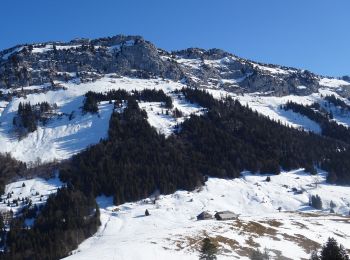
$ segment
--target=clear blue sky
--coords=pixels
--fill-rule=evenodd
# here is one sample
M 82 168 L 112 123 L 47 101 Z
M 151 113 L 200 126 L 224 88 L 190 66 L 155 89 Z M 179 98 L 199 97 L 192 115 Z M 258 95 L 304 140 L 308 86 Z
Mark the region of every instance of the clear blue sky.
M 322 74 L 336 76 L 350 74 L 350 0 L 344 0 L 172 0 L 98 0 L 0 0 L 0 50 L 21 43 L 60 40 L 64 41 L 79 37 L 91 38 L 121 34 L 134 34 L 141 35 L 163 49 L 172 50 L 193 47 L 211 48 L 215 47 L 223 49 L 243 57 L 263 62 L 293 66 L 306 69 Z

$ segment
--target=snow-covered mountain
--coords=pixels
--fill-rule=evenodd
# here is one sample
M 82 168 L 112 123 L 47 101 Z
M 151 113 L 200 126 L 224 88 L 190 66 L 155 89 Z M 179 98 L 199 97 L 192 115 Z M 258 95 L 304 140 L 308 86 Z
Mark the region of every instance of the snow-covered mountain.
M 318 75 L 305 70 L 250 61 L 218 49 L 206 50 L 195 48 L 170 52 L 164 51 L 138 36 L 117 36 L 92 40 L 78 39 L 68 42 L 51 42 L 36 44 L 23 44 L 0 52 L 0 153 L 6 153 L 34 168 L 42 163 L 61 162 L 106 138 L 112 113 L 124 110 L 126 103 L 117 108 L 112 100 L 98 102 L 98 113 L 87 113 L 82 110 L 88 91 L 103 93 L 113 90 L 139 91 L 147 89 L 162 90 L 172 101 L 173 108 L 165 108 L 162 102 L 139 101 L 138 106 L 146 111 L 148 123 L 166 137 L 179 130 L 180 124 L 193 115 L 203 115 L 209 109 L 186 99 L 180 90 L 187 87 L 205 89 L 218 100 L 229 96 L 259 113 L 287 126 L 323 135 L 321 124 L 303 114 L 284 109 L 284 105 L 290 102 L 312 107 L 315 111 L 330 115 L 329 120 L 347 128 L 350 124 L 350 82 L 348 77 L 334 78 Z M 330 185 L 325 182 L 327 173 L 318 169 L 319 174 L 312 176 L 300 169 L 271 176 L 271 182 L 264 181 L 267 176 L 242 172 L 242 177 L 233 180 L 210 178 L 202 188 L 194 191 L 179 191 L 169 195 L 161 195 L 154 205 L 148 199 L 113 206 L 111 198 L 99 197 L 102 224 L 97 233 L 78 247 L 68 259 L 93 259 L 97 258 L 116 259 L 197 259 L 201 239 L 206 235 L 215 240 L 220 250 L 219 259 L 247 259 L 253 248 L 268 247 L 274 259 L 307 259 L 311 251 L 325 242 L 328 237 L 333 236 L 349 250 L 349 220 L 347 216 L 350 210 L 350 187 Z M 19 212 L 22 204 L 15 203 L 9 198 L 30 198 L 33 204 L 44 205 L 49 195 L 65 184 L 56 178 L 45 180 L 40 178 L 16 180 L 6 186 L 0 210 Z M 22 133 L 16 125 L 20 105 L 27 103 L 34 105 L 47 102 L 51 108 L 44 121 L 38 121 L 36 130 Z M 213 214 L 224 209 L 240 214 L 237 220 L 220 222 L 215 220 L 196 221 L 196 216 L 203 211 Z M 321 195 L 324 211 L 313 210 L 309 205 L 310 195 Z M 325 100 L 327 96 L 333 96 L 341 106 Z M 335 214 L 329 214 L 331 200 L 335 205 Z M 151 216 L 144 217 L 145 209 L 150 210 Z M 33 225 L 33 219 L 27 219 L 28 226 Z M 316 103 L 319 110 L 313 108 Z
M 122 76 L 131 76 L 144 78 L 157 77 L 167 78 L 176 81 L 182 80 L 193 86 L 200 86 L 214 88 L 223 88 L 233 92 L 241 93 L 258 92 L 269 92 L 278 95 L 296 94 L 300 95 L 309 94 L 316 91 L 323 85 L 349 86 L 350 83 L 344 80 L 330 80 L 305 70 L 255 62 L 241 58 L 227 52 L 217 49 L 206 50 L 194 48 L 179 51 L 169 52 L 160 49 L 139 36 L 114 36 L 116 37 L 102 38 L 93 40 L 85 39 L 79 39 L 68 42 L 52 42 L 20 45 L 0 52 L 0 87 L 8 89 L 36 85 L 42 85 L 56 80 L 60 81 L 69 80 L 79 77 L 80 81 L 85 81 L 98 78 L 108 73 L 116 73 Z
M 333 94 L 350 104 L 347 98 L 350 83 L 344 80 L 319 76 L 308 71 L 280 66 L 262 64 L 237 57 L 232 54 L 216 49 L 206 51 L 194 48 L 170 53 L 156 48 L 153 44 L 137 36 L 115 36 L 115 37 L 92 40 L 84 39 L 74 40 L 68 43 L 56 42 L 22 45 L 0 52 L 0 90 L 2 94 L 0 101 L 0 152 L 8 152 L 15 158 L 28 163 L 43 162 L 66 159 L 90 145 L 96 143 L 106 136 L 112 106 L 105 102 L 100 104 L 100 111 L 98 115 L 82 115 L 81 108 L 85 94 L 89 91 L 102 92 L 114 89 L 124 89 L 130 91 L 134 89 L 162 89 L 174 99 L 175 107 L 183 111 L 186 116 L 201 109 L 178 99 L 171 91 L 188 86 L 205 88 L 218 98 L 229 94 L 263 114 L 292 126 L 299 127 L 319 133 L 320 129 L 317 124 L 306 117 L 293 112 L 280 109 L 281 105 L 289 101 L 305 104 L 322 101 L 322 96 Z M 46 125 L 40 125 L 37 130 L 19 139 L 13 131 L 13 119 L 17 112 L 19 103 L 29 102 L 34 104 L 45 102 L 58 105 Z M 160 104 L 139 104 L 148 112 L 150 123 L 167 136 L 174 125 L 181 121 L 170 116 L 158 115 L 161 111 Z M 350 121 L 347 113 L 335 113 L 335 120 L 348 126 Z

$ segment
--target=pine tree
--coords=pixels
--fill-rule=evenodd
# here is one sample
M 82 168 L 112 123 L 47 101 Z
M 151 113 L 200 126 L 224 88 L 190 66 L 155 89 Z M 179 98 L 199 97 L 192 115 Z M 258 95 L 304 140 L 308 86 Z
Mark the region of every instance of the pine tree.
M 321 253 L 321 260 L 349 260 L 349 258 L 343 246 L 342 245 L 338 246 L 338 244 L 336 240 L 335 239 L 330 237 L 326 243 L 322 248 Z
M 330 206 L 330 208 L 333 209 L 337 206 L 336 205 L 331 199 Z
M 269 260 L 270 258 L 269 253 L 267 247 L 266 249 L 265 247 L 264 252 L 262 252 L 258 249 L 253 251 L 251 255 L 250 254 L 250 259 L 253 260 Z
M 5 227 L 4 220 L 2 214 L 0 214 L 0 231 L 2 231 Z
M 217 249 L 216 245 L 214 245 L 211 241 L 209 237 L 203 239 L 202 244 L 201 251 L 199 259 L 202 260 L 215 260 L 217 259 L 216 255 L 217 253 Z
M 312 195 L 311 198 L 311 206 L 315 208 L 316 209 L 320 209 L 318 210 L 322 209 L 322 201 L 319 195 Z

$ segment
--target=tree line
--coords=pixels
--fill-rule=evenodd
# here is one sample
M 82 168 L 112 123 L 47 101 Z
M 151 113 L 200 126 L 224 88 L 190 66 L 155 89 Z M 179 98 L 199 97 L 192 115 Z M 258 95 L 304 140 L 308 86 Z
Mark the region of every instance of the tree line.
M 34 132 L 37 129 L 38 121 L 42 122 L 44 124 L 47 122 L 48 118 L 43 116 L 46 112 L 48 112 L 54 108 L 55 106 L 56 105 L 52 106 L 47 102 L 42 102 L 35 105 L 31 105 L 30 102 L 26 103 L 19 102 L 17 114 L 13 119 L 13 125 L 17 127 L 18 129 L 25 130 L 30 133 L 30 132 Z
M 349 144 L 350 144 L 350 129 L 342 125 L 340 125 L 334 121 L 330 121 L 333 119 L 333 114 L 323 110 L 317 102 L 313 104 L 308 106 L 299 104 L 292 102 L 287 102 L 287 104 L 281 107 L 286 110 L 291 110 L 296 113 L 298 113 L 305 116 L 319 124 L 322 132 L 322 135 L 336 139 L 341 140 Z
M 139 101 L 150 102 L 162 102 L 164 107 L 164 108 L 171 109 L 173 106 L 171 97 L 165 94 L 163 90 L 149 89 L 144 89 L 140 91 L 134 90 L 131 91 L 131 94 L 126 91 L 127 90 L 120 89 L 116 90 L 111 90 L 107 92 L 103 93 L 98 93 L 91 91 L 86 93 L 82 109 L 84 113 L 98 113 L 98 103 L 102 101 L 107 101 L 112 102 L 112 100 L 119 102 L 127 99 L 132 95 L 134 99 Z

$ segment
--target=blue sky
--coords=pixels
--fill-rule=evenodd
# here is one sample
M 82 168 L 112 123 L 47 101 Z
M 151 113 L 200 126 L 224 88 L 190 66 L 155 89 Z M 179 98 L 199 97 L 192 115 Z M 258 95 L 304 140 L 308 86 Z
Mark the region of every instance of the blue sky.
M 93 38 L 118 34 L 134 34 L 141 35 L 161 48 L 168 50 L 182 49 L 187 47 L 220 48 L 249 59 L 307 69 L 324 75 L 337 76 L 350 74 L 350 0 L 204 0 L 123 0 L 93 0 L 1 0 L 0 31 L 0 50 L 21 43 L 60 40 L 64 41 L 79 37 Z

